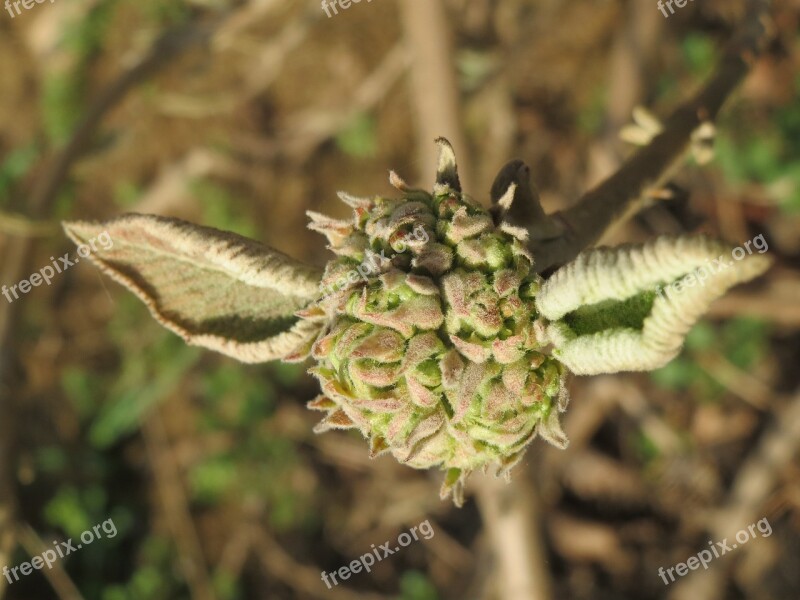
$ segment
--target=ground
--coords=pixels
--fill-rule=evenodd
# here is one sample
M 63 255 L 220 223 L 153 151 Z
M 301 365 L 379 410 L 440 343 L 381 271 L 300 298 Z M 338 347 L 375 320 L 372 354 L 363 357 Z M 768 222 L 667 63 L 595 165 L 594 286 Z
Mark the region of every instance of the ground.
M 762 234 L 775 264 L 765 276 L 721 299 L 692 331 L 682 355 L 657 373 L 570 379 L 572 402 L 564 420 L 571 444 L 565 452 L 535 441 L 507 489 L 477 477 L 461 510 L 437 498 L 441 473 L 410 470 L 387 456 L 371 461 L 358 434 L 311 432 L 319 416 L 303 406 L 319 392 L 305 365 L 240 365 L 227 358 L 190 347 L 160 328 L 132 296 L 87 264 L 79 263 L 10 303 L 0 296 L 0 564 L 13 568 L 98 525 L 93 541 L 41 571 L 0 582 L 0 598 L 172 599 L 399 598 L 408 600 L 510 598 L 498 576 L 517 537 L 542 550 L 534 562 L 522 564 L 558 599 L 738 598 L 791 600 L 800 592 L 800 496 L 797 442 L 800 437 L 800 166 L 800 2 L 781 0 L 771 7 L 775 38 L 717 122 L 716 159 L 705 167 L 689 161 L 673 174 L 668 193 L 604 238 L 606 244 L 645 240 L 659 233 L 706 231 L 740 246 Z M 62 219 L 103 219 L 128 211 L 174 216 L 248 235 L 306 262 L 321 265 L 330 258 L 319 235 L 306 229 L 306 209 L 345 217 L 335 191 L 389 195 L 388 169 L 427 188 L 433 137 L 449 131 L 426 131 L 418 109 L 425 98 L 455 97 L 466 191 L 486 204 L 494 174 L 512 157 L 526 160 L 548 212 L 567 206 L 617 167 L 633 149 L 617 136 L 638 104 L 663 117 L 701 84 L 741 20 L 743 1 L 692 1 L 666 18 L 652 1 L 444 0 L 447 21 L 425 25 L 428 39 L 453 39 L 456 91 L 440 83 L 421 94 L 412 74 L 431 68 L 406 47 L 415 26 L 392 0 L 357 3 L 328 18 L 318 2 L 57 0 L 0 16 L 0 284 L 10 287 L 74 248 L 56 225 Z M 322 577 L 415 528 L 424 535 L 329 589 Z M 728 525 L 730 552 L 666 586 L 660 574 L 721 542 Z M 527 530 L 504 529 L 503 505 L 492 503 L 510 490 L 527 502 Z M 749 537 L 732 550 L 737 529 Z

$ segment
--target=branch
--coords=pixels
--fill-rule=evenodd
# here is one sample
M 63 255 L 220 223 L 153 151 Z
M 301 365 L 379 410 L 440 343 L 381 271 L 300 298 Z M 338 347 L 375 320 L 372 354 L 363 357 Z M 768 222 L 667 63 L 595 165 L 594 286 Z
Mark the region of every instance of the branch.
M 743 463 L 732 485 L 726 502 L 716 510 L 710 513 L 708 530 L 712 540 L 733 539 L 735 531 L 743 528 L 769 513 L 765 504 L 775 488 L 783 471 L 791 468 L 800 448 L 800 391 L 791 398 L 780 398 L 772 401 L 782 406 L 775 412 L 773 421 L 765 431 L 758 444 Z M 671 588 L 670 600 L 689 600 L 695 598 L 703 598 L 707 600 L 718 600 L 724 597 L 726 588 L 725 575 L 730 572 L 720 565 L 715 568 L 694 572 Z M 748 551 L 754 551 L 753 547 L 747 545 Z M 731 557 L 722 558 L 730 562 Z
M 618 171 L 593 189 L 585 193 L 573 207 L 550 215 L 548 220 L 561 225 L 564 233 L 552 238 L 532 237 L 529 245 L 536 259 L 536 267 L 539 272 L 570 261 L 582 250 L 597 242 L 613 224 L 630 216 L 638 209 L 641 199 L 649 189 L 659 186 L 689 146 L 692 134 L 702 123 L 714 121 L 725 101 L 745 76 L 770 37 L 770 29 L 767 15 L 771 0 L 749 0 L 743 27 L 728 44 L 715 74 L 695 96 L 677 109 L 665 122 L 663 131 L 624 163 Z
M 536 491 L 530 481 L 528 472 L 521 468 L 517 468 L 511 486 L 494 475 L 483 475 L 476 479 L 476 488 L 477 501 L 496 562 L 498 574 L 498 599 L 503 600 L 549 600 L 553 597 L 552 590 L 553 586 L 548 566 L 546 546 L 542 537 L 541 526 L 542 515 Z
M 419 174 L 421 180 L 429 181 L 434 179 L 434 167 L 438 161 L 438 149 L 431 144 L 431 140 L 441 137 L 448 138 L 458 153 L 461 178 L 464 190 L 473 189 L 469 152 L 460 117 L 460 96 L 455 64 L 453 36 L 445 7 L 441 0 L 415 0 L 398 2 L 408 53 L 411 57 L 412 63 L 409 75 L 409 84 L 412 106 L 416 114 L 418 144 L 423 172 Z
M 49 206 L 66 178 L 73 163 L 85 153 L 94 133 L 104 117 L 123 100 L 131 89 L 150 78 L 188 49 L 208 43 L 212 37 L 214 27 L 203 28 L 192 25 L 179 30 L 170 30 L 157 39 L 148 53 L 133 67 L 124 73 L 103 91 L 89 106 L 83 118 L 76 127 L 69 140 L 60 151 L 44 176 L 33 190 L 29 203 L 33 212 L 42 212 Z
M 28 216 L 35 221 L 48 214 L 59 190 L 76 160 L 85 153 L 93 135 L 105 116 L 124 99 L 129 91 L 156 74 L 185 51 L 209 41 L 212 30 L 189 27 L 175 32 L 169 32 L 155 42 L 150 52 L 135 66 L 124 72 L 101 93 L 89 106 L 83 119 L 77 126 L 67 144 L 59 150 L 31 193 L 28 202 Z M 4 304 L 0 306 L 0 417 L 0 564 L 9 564 L 9 558 L 19 542 L 14 525 L 17 516 L 15 468 L 16 452 L 15 406 L 10 386 L 12 378 L 12 342 L 21 304 Z M 4 252 L 0 272 L 0 281 L 17 281 L 23 277 L 31 253 L 32 241 L 28 236 L 9 242 Z M 6 579 L 0 577 L 0 599 L 5 595 Z

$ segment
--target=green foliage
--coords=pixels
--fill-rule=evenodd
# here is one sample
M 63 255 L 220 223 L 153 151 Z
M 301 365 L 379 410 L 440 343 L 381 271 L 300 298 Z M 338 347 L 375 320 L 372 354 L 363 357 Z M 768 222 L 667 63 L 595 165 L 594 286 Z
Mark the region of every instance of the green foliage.
M 756 364 L 758 360 L 764 357 L 768 351 L 768 336 L 770 332 L 770 326 L 765 322 L 754 318 L 740 317 L 726 323 L 721 332 L 721 342 L 726 358 L 732 363 L 741 369 L 745 370 L 750 368 Z
M 696 353 L 707 352 L 720 354 L 740 369 L 746 370 L 752 367 L 766 355 L 768 344 L 769 326 L 764 322 L 750 318 L 737 318 L 717 327 L 705 322 L 698 323 L 689 333 L 686 340 L 686 350 L 674 360 L 663 368 L 651 372 L 650 376 L 657 385 L 665 389 L 682 392 L 688 391 L 698 401 L 717 401 L 727 390 L 710 376 L 697 362 L 693 357 Z
M 63 143 L 74 129 L 82 113 L 84 81 L 74 73 L 65 73 L 51 76 L 45 79 L 41 97 L 44 128 L 48 138 L 55 144 Z
M 217 437 L 222 436 L 235 441 L 229 448 L 208 455 L 192 467 L 189 476 L 191 498 L 196 502 L 209 506 L 242 498 L 257 498 L 266 504 L 270 521 L 274 528 L 284 530 L 310 523 L 313 519 L 310 491 L 299 489 L 296 483 L 296 471 L 303 468 L 293 442 L 272 433 L 265 433 L 260 424 L 266 425 L 278 402 L 278 393 L 271 381 L 276 380 L 275 373 L 286 368 L 277 364 L 264 366 L 261 375 L 243 375 L 241 366 L 225 363 L 203 372 L 197 391 L 202 409 L 197 416 L 199 429 Z
M 7 206 L 10 192 L 16 184 L 29 170 L 39 157 L 40 152 L 37 143 L 30 143 L 28 145 L 15 149 L 8 153 L 2 163 L 0 163 L 0 207 Z
M 732 138 L 730 133 L 723 133 L 718 137 L 717 152 L 718 161 L 727 178 L 734 183 L 740 183 L 755 180 L 767 183 L 773 181 L 780 173 L 780 157 L 783 145 L 781 140 L 775 131 L 764 131 L 760 135 L 749 137 L 745 140 L 736 140 Z
M 65 486 L 60 489 L 57 494 L 46 506 L 44 512 L 46 521 L 51 525 L 59 528 L 72 538 L 77 539 L 83 531 L 88 530 L 98 522 L 93 518 L 105 508 L 107 498 L 103 488 L 95 485 L 93 486 L 77 488 L 72 486 Z
M 400 587 L 401 593 L 399 600 L 438 600 L 439 596 L 437 591 L 433 584 L 424 573 L 417 571 L 409 571 L 404 573 L 401 577 Z
M 237 472 L 237 465 L 233 456 L 220 454 L 193 467 L 189 474 L 190 493 L 193 499 L 199 503 L 212 505 L 220 501 L 224 495 L 230 491 L 236 484 Z
M 135 567 L 129 580 L 123 585 L 106 585 L 102 591 L 96 597 L 106 600 L 187 600 L 191 597 L 188 589 L 184 583 L 178 580 L 174 569 L 175 549 L 172 543 L 168 538 L 154 534 L 149 534 L 143 541 L 137 554 L 134 558 Z
M 377 128 L 375 120 L 370 114 L 362 113 L 352 119 L 350 123 L 337 135 L 335 139 L 339 148 L 347 154 L 356 158 L 367 158 L 374 157 L 377 152 Z
M 704 78 L 708 76 L 713 69 L 717 52 L 713 41 L 708 35 L 697 32 L 692 32 L 685 37 L 681 45 L 681 52 L 684 60 L 692 74 L 700 78 Z
M 67 139 L 83 114 L 88 71 L 92 58 L 102 46 L 116 7 L 119 0 L 104 0 L 96 4 L 86 17 L 69 24 L 63 34 L 62 41 L 63 47 L 73 56 L 72 65 L 68 70 L 55 73 L 45 79 L 41 96 L 42 119 L 47 136 L 52 143 L 61 144 Z
M 63 37 L 65 48 L 79 56 L 82 61 L 88 59 L 103 48 L 105 38 L 110 28 L 114 14 L 120 0 L 101 0 L 95 4 L 86 16 L 71 23 L 65 31 Z
M 238 600 L 244 597 L 241 592 L 239 583 L 232 575 L 222 570 L 218 570 L 213 574 L 212 581 L 212 585 L 219 600 Z
M 768 116 L 770 120 L 754 118 L 739 111 L 723 116 L 716 147 L 716 160 L 726 179 L 736 184 L 755 182 L 765 185 L 769 196 L 786 210 L 793 212 L 800 211 L 800 103 L 793 101 Z M 794 83 L 796 98 L 800 91 L 800 77 Z
M 685 343 L 686 349 L 690 351 L 703 351 L 713 349 L 717 336 L 717 332 L 711 323 L 704 321 L 700 321 L 690 331 L 687 336 Z
M 258 233 L 252 218 L 240 210 L 241 205 L 227 188 L 212 181 L 204 179 L 198 179 L 190 182 L 190 191 L 199 200 L 203 213 L 203 220 L 209 223 L 213 223 L 214 227 L 234 232 L 245 237 L 256 238 Z
M 53 445 L 42 447 L 37 449 L 35 459 L 38 471 L 45 473 L 57 473 L 62 471 L 68 463 L 67 456 L 62 447 Z
M 457 64 L 460 80 L 460 87 L 465 91 L 473 91 L 479 89 L 481 86 L 496 68 L 496 59 L 490 52 L 466 49 L 458 53 L 457 58 Z
M 644 463 L 649 463 L 658 458 L 660 454 L 658 446 L 643 430 L 637 430 L 632 437 L 633 437 L 632 444 L 633 448 L 636 453 Z
M 187 3 L 178 1 L 179 2 L 148 2 L 136 3 L 137 8 L 141 11 L 143 18 L 154 25 L 165 26 L 174 26 L 182 24 L 188 21 L 191 15 L 191 10 Z
M 197 361 L 201 353 L 199 349 L 187 346 L 179 339 L 174 336 L 167 336 L 162 343 L 153 348 L 154 357 L 148 360 L 140 354 L 127 357 L 123 364 L 123 369 L 116 384 L 112 387 L 110 400 L 101 410 L 90 430 L 90 441 L 99 448 L 106 447 L 118 441 L 121 437 L 134 431 L 150 410 L 176 390 L 184 376 Z
M 598 85 L 592 92 L 588 102 L 582 109 L 577 116 L 577 122 L 579 130 L 588 136 L 596 135 L 601 133 L 606 118 L 608 98 L 608 88 L 604 85 Z
M 278 362 L 270 365 L 275 381 L 285 388 L 290 388 L 298 384 L 307 374 L 307 369 L 304 365 L 297 363 L 290 363 Z
M 71 402 L 77 414 L 82 420 L 91 418 L 97 406 L 97 400 L 100 396 L 103 384 L 102 379 L 81 368 L 73 367 L 63 370 L 61 377 L 61 385 L 64 392 Z
M 129 208 L 137 202 L 141 195 L 142 192 L 141 187 L 130 181 L 125 180 L 117 182 L 117 183 L 114 189 L 113 198 L 114 203 L 119 207 L 124 209 Z

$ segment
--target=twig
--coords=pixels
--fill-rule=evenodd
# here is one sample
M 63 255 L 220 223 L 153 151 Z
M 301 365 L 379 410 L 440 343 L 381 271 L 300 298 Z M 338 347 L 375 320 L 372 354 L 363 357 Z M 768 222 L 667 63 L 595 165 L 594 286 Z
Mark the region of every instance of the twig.
M 46 569 L 42 569 L 43 575 L 49 582 L 60 600 L 84 600 L 82 595 L 61 564 L 57 560 Z M 35 531 L 29 524 L 20 527 L 19 537 L 21 544 L 25 549 L 28 554 L 32 557 L 41 555 L 49 548 L 41 539 Z
M 768 408 L 773 394 L 770 387 L 748 372 L 738 367 L 724 356 L 714 352 L 701 352 L 691 352 L 691 356 L 698 365 L 702 369 L 713 379 L 725 387 L 733 394 L 737 396 L 755 408 L 762 411 Z
M 387 52 L 379 64 L 354 91 L 348 99 L 348 105 L 337 111 L 314 109 L 300 111 L 286 119 L 286 124 L 281 129 L 279 147 L 296 161 L 304 163 L 318 146 L 339 132 L 359 114 L 371 110 L 385 97 L 409 66 L 407 52 L 402 44 L 398 44 Z
M 442 0 L 402 0 L 397 3 L 402 18 L 407 47 L 413 61 L 410 76 L 410 88 L 417 126 L 418 156 L 422 159 L 420 177 L 424 182 L 433 181 L 437 163 L 438 149 L 433 142 L 436 137 L 445 137 L 452 143 L 458 156 L 459 172 L 463 188 L 468 191 L 474 190 L 466 140 L 461 126 L 459 92 L 459 87 L 454 67 L 455 61 L 450 29 Z
M 149 462 L 153 470 L 157 488 L 163 504 L 163 509 L 174 540 L 179 551 L 179 562 L 191 592 L 192 598 L 198 600 L 212 600 L 216 598 L 207 568 L 200 541 L 189 511 L 186 495 L 180 482 L 182 478 L 160 416 L 160 412 L 157 408 L 143 425 L 142 431 L 146 446 Z
M 253 546 L 263 567 L 273 577 L 301 593 L 304 597 L 315 598 L 322 600 L 350 600 L 356 596 L 355 592 L 339 585 L 327 589 L 321 578 L 321 571 L 317 572 L 316 568 L 299 563 L 281 547 L 281 546 L 265 529 L 254 524 L 253 535 L 254 539 Z M 357 597 L 367 600 L 389 600 L 386 596 L 377 594 L 359 593 Z
M 50 235 L 58 230 L 58 226 L 55 222 L 34 221 L 20 215 L 0 211 L 0 233 L 22 237 L 37 237 Z
M 773 490 L 782 470 L 790 464 L 800 449 L 800 391 L 776 415 L 773 423 L 765 432 L 759 444 L 743 464 L 732 486 L 727 503 L 716 512 L 710 527 L 713 542 L 733 538 L 736 531 L 747 527 L 759 518 L 763 503 Z M 698 598 L 709 600 L 719 600 L 724 592 L 723 578 L 725 571 L 721 565 L 705 570 L 699 570 L 690 574 L 687 578 L 676 583 L 669 600 L 688 600 Z M 745 549 L 754 547 L 749 545 Z
M 208 43 L 215 28 L 201 28 L 190 26 L 178 31 L 170 31 L 159 38 L 146 56 L 109 86 L 92 102 L 67 143 L 59 152 L 48 171 L 33 191 L 29 203 L 34 216 L 49 207 L 73 163 L 86 151 L 93 134 L 105 115 L 123 99 L 131 89 L 155 74 L 190 47 Z
M 72 165 L 85 151 L 94 132 L 102 120 L 133 88 L 152 76 L 187 49 L 208 40 L 212 31 L 189 28 L 180 31 L 167 33 L 155 43 L 148 55 L 108 86 L 88 108 L 86 115 L 76 128 L 67 144 L 60 150 L 32 193 L 29 202 L 29 217 L 35 219 L 47 214 Z M 15 442 L 13 399 L 6 384 L 0 384 L 0 411 L 2 415 L 0 437 L 0 559 L 5 559 L 13 550 L 16 543 L 13 536 L 16 507 L 14 500 L 15 487 L 13 451 Z M 12 346 L 13 328 L 17 321 L 16 314 L 21 304 L 4 304 L 0 305 L 0 382 L 9 382 L 10 358 L 9 351 Z M 31 252 L 31 238 L 19 238 L 8 244 L 0 274 L 0 281 L 17 281 L 21 279 Z M 5 583 L 0 580 L 0 598 L 4 593 Z
M 728 97 L 745 76 L 766 43 L 769 31 L 767 15 L 771 0 L 750 0 L 742 29 L 728 44 L 716 72 L 702 89 L 690 100 L 681 106 L 665 121 L 663 131 L 625 162 L 618 171 L 593 189 L 585 193 L 572 208 L 552 214 L 549 218 L 563 225 L 564 233 L 552 239 L 531 239 L 531 250 L 536 258 L 536 267 L 539 272 L 570 261 L 582 250 L 597 242 L 610 227 L 634 213 L 648 189 L 658 187 L 689 146 L 692 133 L 704 122 L 713 122 Z
M 514 473 L 513 481 L 509 484 L 499 478 L 489 475 L 475 476 L 478 504 L 498 566 L 499 599 L 504 600 L 549 600 L 552 596 L 550 575 L 546 568 L 546 551 L 541 537 L 538 498 L 523 468 L 517 468 Z

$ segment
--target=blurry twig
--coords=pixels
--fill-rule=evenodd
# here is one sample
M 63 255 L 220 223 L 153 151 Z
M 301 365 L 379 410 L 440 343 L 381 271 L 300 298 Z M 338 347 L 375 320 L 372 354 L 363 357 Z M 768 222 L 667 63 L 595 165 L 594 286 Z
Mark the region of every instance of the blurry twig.
M 773 394 L 770 387 L 752 375 L 734 364 L 724 356 L 718 353 L 706 352 L 692 352 L 691 356 L 704 371 L 713 379 L 725 387 L 732 393 L 760 411 L 769 408 L 769 402 Z
M 0 211 L 0 233 L 22 237 L 34 237 L 45 236 L 53 234 L 58 228 L 57 224 L 52 222 L 33 221 L 20 215 Z
M 422 166 L 420 176 L 423 181 L 433 181 L 438 160 L 438 148 L 433 142 L 436 137 L 446 137 L 453 145 L 458 157 L 460 178 L 464 189 L 475 195 L 466 138 L 461 127 L 459 85 L 454 67 L 455 63 L 452 35 L 445 10 L 441 0 L 399 0 L 398 5 L 402 18 L 407 47 L 412 59 L 410 75 L 410 92 L 416 115 L 419 151 Z
M 29 202 L 29 218 L 40 219 L 47 214 L 72 165 L 85 152 L 93 134 L 105 115 L 123 99 L 129 91 L 156 73 L 187 49 L 208 41 L 213 29 L 188 28 L 177 31 L 170 31 L 156 41 L 148 54 L 136 65 L 122 74 L 101 93 L 89 107 L 67 143 L 56 155 L 32 192 Z M 15 462 L 13 458 L 15 439 L 13 426 L 15 422 L 13 402 L 7 386 L 10 376 L 10 351 L 16 312 L 21 304 L 4 304 L 0 305 L 0 409 L 2 428 L 0 439 L 0 559 L 5 565 L 14 545 L 13 535 L 16 507 L 13 496 L 16 488 L 13 472 Z M 0 281 L 17 281 L 23 278 L 32 243 L 30 238 L 19 238 L 8 242 L 0 275 Z M 0 598 L 4 592 L 5 582 L 0 579 Z
M 474 476 L 478 504 L 497 563 L 499 594 L 500 600 L 548 600 L 552 597 L 552 585 L 549 572 L 545 565 L 547 561 L 545 547 L 541 536 L 539 503 L 536 492 L 528 479 L 525 470 L 518 467 L 510 484 L 495 476 L 487 475 Z
M 216 597 L 207 568 L 200 541 L 189 510 L 187 497 L 181 483 L 182 478 L 160 416 L 159 410 L 155 409 L 142 428 L 149 460 L 163 504 L 163 509 L 174 540 L 179 552 L 179 562 L 194 600 L 212 600 Z
M 130 90 L 158 72 L 187 49 L 208 43 L 216 28 L 210 27 L 189 26 L 180 30 L 167 32 L 156 41 L 147 55 L 110 85 L 90 104 L 85 114 L 66 144 L 58 153 L 38 185 L 33 190 L 30 200 L 31 211 L 34 217 L 51 205 L 55 195 L 65 179 L 71 166 L 86 150 L 97 127 L 108 112 L 124 99 Z
M 790 401 L 778 411 L 771 426 L 764 432 L 760 442 L 744 463 L 733 483 L 727 503 L 709 517 L 711 534 L 714 541 L 732 539 L 735 532 L 746 527 L 763 516 L 760 512 L 766 498 L 773 490 L 781 470 L 789 465 L 800 449 L 800 390 Z M 693 600 L 698 597 L 707 600 L 721 600 L 725 587 L 723 581 L 725 570 L 719 567 L 692 573 L 676 583 L 670 600 Z
M 724 296 L 716 301 L 711 307 L 708 317 L 719 318 L 729 318 L 734 316 L 749 315 L 794 330 L 800 328 L 800 305 L 796 301 L 800 294 L 800 277 L 796 271 L 777 266 L 771 271 L 769 279 L 761 283 L 758 291 L 735 291 Z
M 402 44 L 398 44 L 387 53 L 379 64 L 350 96 L 346 108 L 333 112 L 329 109 L 303 111 L 290 117 L 281 132 L 279 146 L 297 161 L 305 162 L 316 147 L 343 129 L 356 116 L 373 108 L 387 93 L 408 67 L 409 60 L 405 49 Z
M 50 583 L 57 596 L 61 600 L 83 600 L 83 596 L 77 588 L 61 564 L 57 561 L 42 570 L 43 575 Z M 50 549 L 41 539 L 35 531 L 30 525 L 26 524 L 20 527 L 19 537 L 21 545 L 25 548 L 26 552 L 32 557 L 42 555 L 46 549 Z
M 355 592 L 339 586 L 333 586 L 329 589 L 323 584 L 320 571 L 315 568 L 298 563 L 292 556 L 287 553 L 275 539 L 262 527 L 257 527 L 253 533 L 254 539 L 253 546 L 262 565 L 269 574 L 286 585 L 310 598 L 318 598 L 322 600 L 351 600 L 356 596 Z M 389 600 L 388 597 L 377 594 L 359 593 L 356 597 L 366 600 Z
M 604 134 L 589 147 L 586 185 L 592 185 L 603 180 L 619 168 L 623 158 L 619 151 L 619 132 L 628 122 L 635 107 L 642 102 L 649 82 L 650 68 L 654 63 L 654 56 L 659 46 L 661 29 L 658 19 L 664 20 L 657 11 L 653 11 L 648 3 L 634 2 L 622 8 L 620 16 L 623 21 L 615 33 L 609 61 L 608 96 L 604 121 Z
M 316 7 L 310 8 L 299 18 L 290 21 L 277 33 L 266 40 L 259 38 L 248 39 L 244 37 L 245 28 L 273 17 L 270 13 L 286 7 L 285 3 L 268 0 L 247 5 L 236 11 L 211 37 L 211 49 L 219 53 L 231 50 L 239 50 L 248 56 L 247 76 L 240 89 L 211 97 L 188 94 L 164 93 L 159 96 L 159 110 L 164 113 L 185 118 L 203 119 L 216 114 L 234 112 L 264 93 L 280 75 L 286 62 L 306 41 L 316 20 L 320 18 L 321 11 Z
M 660 455 L 672 456 L 678 454 L 684 450 L 686 444 L 682 440 L 678 432 L 671 427 L 645 398 L 640 388 L 622 378 L 608 378 L 619 384 L 619 394 L 616 400 L 624 411 L 631 417 L 637 421 L 638 425 L 651 443 L 657 448 Z
M 194 147 L 177 161 L 162 168 L 160 173 L 138 200 L 133 208 L 134 212 L 158 214 L 174 214 L 186 209 L 184 205 L 190 199 L 195 200 L 190 193 L 192 182 L 212 176 L 244 178 L 246 174 L 244 167 L 224 154 L 206 147 Z
M 767 41 L 770 28 L 767 15 L 771 0 L 748 0 L 745 19 L 741 30 L 728 45 L 716 72 L 699 93 L 672 113 L 665 121 L 663 131 L 624 163 L 616 173 L 582 196 L 574 206 L 549 216 L 562 225 L 564 232 L 557 237 L 549 239 L 531 239 L 530 246 L 536 260 L 536 267 L 539 272 L 570 261 L 582 250 L 597 242 L 612 225 L 629 216 L 638 208 L 639 200 L 651 189 L 658 186 L 688 148 L 692 133 L 704 122 L 713 122 L 725 101 L 747 73 Z

